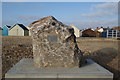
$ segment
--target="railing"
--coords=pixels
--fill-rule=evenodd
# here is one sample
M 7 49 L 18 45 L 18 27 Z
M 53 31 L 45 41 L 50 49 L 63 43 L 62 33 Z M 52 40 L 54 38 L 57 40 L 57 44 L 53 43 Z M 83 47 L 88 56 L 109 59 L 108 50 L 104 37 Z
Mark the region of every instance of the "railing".
M 107 38 L 116 38 L 120 37 L 120 35 L 118 31 L 119 30 L 107 30 Z

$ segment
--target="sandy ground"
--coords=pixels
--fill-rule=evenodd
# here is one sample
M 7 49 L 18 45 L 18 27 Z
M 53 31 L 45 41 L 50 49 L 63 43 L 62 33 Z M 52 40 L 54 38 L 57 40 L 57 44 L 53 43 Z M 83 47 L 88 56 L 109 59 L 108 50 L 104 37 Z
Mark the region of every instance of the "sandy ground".
M 120 49 L 119 48 L 119 44 L 120 42 L 118 40 L 112 39 L 96 39 L 92 38 L 94 39 L 84 38 L 78 38 L 77 41 L 79 47 L 84 53 L 85 58 L 90 58 L 92 59 L 107 69 L 113 73 L 114 73 L 114 78 L 118 78 L 120 73 L 119 67 L 120 67 L 118 63 L 119 63 L 118 60 L 120 58 L 118 54 Z M 3 78 L 4 76 L 4 74 L 14 65 L 20 60 L 23 58 L 31 58 L 33 57 L 32 46 L 32 41 L 30 37 L 3 37 L 2 40 L 2 62 L 3 66 L 2 64 Z
M 116 78 L 120 77 L 120 68 L 119 70 L 120 66 L 119 63 L 120 63 L 119 61 L 120 57 L 119 52 L 120 54 L 119 49 L 120 51 L 119 46 L 120 41 L 113 39 L 77 39 L 79 47 L 84 53 L 84 55 L 86 58 L 90 58 L 97 62 L 99 64 L 113 73 L 114 73 L 114 76 L 115 80 L 116 80 Z

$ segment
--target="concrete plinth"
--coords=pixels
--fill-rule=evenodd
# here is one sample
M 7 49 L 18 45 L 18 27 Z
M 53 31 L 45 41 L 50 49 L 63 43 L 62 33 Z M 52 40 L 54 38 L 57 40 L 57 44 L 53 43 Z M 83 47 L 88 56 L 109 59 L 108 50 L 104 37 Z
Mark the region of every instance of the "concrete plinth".
M 45 69 L 43 68 L 39 69 L 34 66 L 33 59 L 23 59 L 19 62 L 5 74 L 5 78 L 7 79 L 24 78 L 28 79 L 27 78 L 34 80 L 32 78 L 40 79 L 41 78 L 42 80 L 45 79 L 65 79 L 65 80 L 67 79 L 72 80 L 70 79 L 85 80 L 112 80 L 113 78 L 113 74 L 93 61 L 91 59 L 87 59 L 88 63 L 84 66 L 80 68 L 75 67 L 77 68 L 45 68 Z

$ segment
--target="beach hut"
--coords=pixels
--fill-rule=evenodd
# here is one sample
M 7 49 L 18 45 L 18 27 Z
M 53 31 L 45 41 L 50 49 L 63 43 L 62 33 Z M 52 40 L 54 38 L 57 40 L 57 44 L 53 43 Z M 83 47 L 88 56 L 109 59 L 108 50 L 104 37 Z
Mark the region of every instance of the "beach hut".
M 29 36 L 29 30 L 22 24 L 17 24 L 19 23 L 15 24 L 12 28 L 9 29 L 9 35 L 12 36 Z
M 4 36 L 8 36 L 9 34 L 9 29 L 12 27 L 10 26 L 6 25 L 2 27 L 3 31 L 2 29 L 2 35 Z
M 2 35 L 2 30 L 3 30 L 0 26 L 0 35 Z
M 1 30 L 3 30 L 1 26 L 0 29 Z

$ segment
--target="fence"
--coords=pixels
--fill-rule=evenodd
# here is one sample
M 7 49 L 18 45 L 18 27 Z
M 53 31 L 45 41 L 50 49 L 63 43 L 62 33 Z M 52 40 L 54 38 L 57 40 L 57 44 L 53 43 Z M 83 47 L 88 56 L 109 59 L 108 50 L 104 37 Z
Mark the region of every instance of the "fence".
M 107 30 L 107 38 L 116 38 L 120 37 L 120 34 L 118 30 Z

